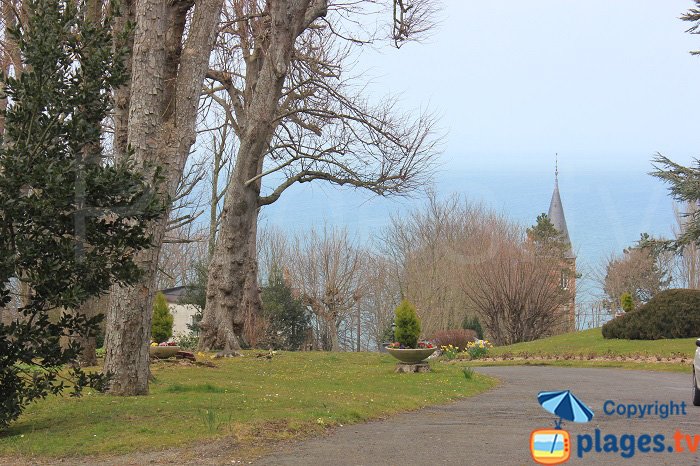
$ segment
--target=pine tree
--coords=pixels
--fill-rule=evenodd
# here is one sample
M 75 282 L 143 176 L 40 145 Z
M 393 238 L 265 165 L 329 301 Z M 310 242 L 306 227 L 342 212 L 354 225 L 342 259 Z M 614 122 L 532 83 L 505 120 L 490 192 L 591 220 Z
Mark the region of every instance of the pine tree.
M 10 105 L 5 112 L 5 131 L 0 146 L 0 307 L 9 306 L 11 287 L 20 281 L 33 291 L 18 309 L 21 317 L 8 325 L 0 324 L 0 430 L 16 419 L 28 404 L 49 394 L 61 394 L 66 386 L 59 379 L 59 370 L 77 358 L 81 348 L 75 339 L 65 348 L 59 343 L 63 335 L 95 336 L 101 316 L 88 319 L 80 313 L 65 312 L 56 320 L 49 319 L 49 312 L 58 309 L 74 311 L 90 298 L 105 293 L 114 282 L 127 285 L 136 279 L 140 272 L 131 259 L 136 251 L 149 247 L 152 241 L 145 233 L 143 224 L 161 215 L 163 207 L 152 194 L 147 180 L 133 171 L 128 161 L 118 164 L 105 162 L 102 149 L 102 123 L 112 107 L 112 90 L 125 81 L 125 71 L 121 54 L 113 52 L 111 15 L 103 22 L 87 19 L 86 4 L 70 0 L 27 0 L 22 3 L 29 21 L 20 29 L 10 31 L 17 43 L 27 70 L 18 78 L 6 76 L 1 80 Z M 103 389 L 107 377 L 75 368 L 71 371 L 72 394 L 78 395 L 85 386 Z
M 161 292 L 156 294 L 153 308 L 152 329 L 152 339 L 158 343 L 167 341 L 172 336 L 174 319 L 170 312 L 166 298 Z

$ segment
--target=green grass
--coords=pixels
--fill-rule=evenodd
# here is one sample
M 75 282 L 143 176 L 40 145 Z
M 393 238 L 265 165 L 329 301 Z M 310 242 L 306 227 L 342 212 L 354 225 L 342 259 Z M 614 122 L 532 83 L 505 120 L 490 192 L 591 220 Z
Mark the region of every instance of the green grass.
M 692 358 L 696 349 L 695 338 L 681 339 L 657 340 L 650 341 L 640 340 L 604 339 L 601 333 L 601 328 L 564 334 L 529 342 L 494 348 L 488 355 L 495 356 L 510 355 L 514 356 L 557 355 L 570 354 L 574 355 L 623 356 L 643 355 L 667 357 L 682 355 Z
M 395 361 L 390 356 L 368 353 L 279 353 L 271 360 L 251 356 L 216 361 L 216 368 L 159 364 L 152 365 L 155 379 L 148 396 L 122 398 L 87 392 L 80 399 L 52 397 L 30 406 L 22 417 L 0 436 L 0 457 L 68 457 L 76 455 L 110 455 L 185 446 L 189 443 L 231 437 L 243 448 L 317 433 L 329 426 L 357 422 L 453 400 L 483 392 L 498 383 L 493 379 L 475 373 L 468 377 L 458 365 L 432 364 L 433 372 L 423 374 L 397 374 L 393 372 Z

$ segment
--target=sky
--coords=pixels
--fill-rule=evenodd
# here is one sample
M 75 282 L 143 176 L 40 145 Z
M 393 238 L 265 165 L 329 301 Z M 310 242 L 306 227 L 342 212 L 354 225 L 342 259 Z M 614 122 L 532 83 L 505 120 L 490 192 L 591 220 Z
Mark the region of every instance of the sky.
M 365 46 L 350 73 L 360 76 L 370 99 L 397 95 L 404 111 L 430 110 L 438 115 L 445 146 L 435 178 L 435 190 L 444 197 L 457 192 L 472 200 L 480 201 L 528 226 L 539 213 L 547 211 L 553 187 L 555 153 L 559 153 L 560 189 L 572 240 L 580 263 L 594 268 L 611 253 L 618 253 L 638 239 L 641 232 L 669 236 L 674 222 L 672 204 L 665 185 L 648 175 L 653 155 L 658 152 L 686 165 L 700 153 L 694 111 L 699 107 L 700 57 L 691 56 L 689 50 L 700 49 L 700 36 L 684 32 L 691 25 L 678 19 L 694 3 L 689 0 L 592 0 L 580 1 L 558 0 L 502 1 L 444 0 L 437 27 L 431 37 L 422 43 L 408 43 L 399 50 L 386 46 Z M 315 183 L 290 188 L 277 203 L 263 210 L 263 221 L 295 232 L 325 224 L 344 226 L 364 240 L 387 224 L 389 216 L 420 205 L 421 199 L 377 199 L 367 194 Z
M 636 168 L 648 171 L 648 161 L 656 151 L 685 162 L 698 153 L 694 112 L 700 102 L 696 89 L 700 70 L 700 57 L 692 57 L 688 51 L 700 48 L 700 37 L 683 32 L 691 25 L 677 18 L 694 3 L 689 0 L 594 0 L 578 1 L 560 0 L 502 1 L 444 0 L 439 25 L 425 43 L 411 43 L 398 50 L 387 47 L 366 48 L 356 66 L 365 75 L 373 76 L 371 88 L 374 95 L 399 95 L 405 110 L 427 108 L 437 113 L 447 137 L 443 162 L 446 170 L 509 165 L 513 169 L 541 170 L 552 166 L 554 153 L 559 153 L 562 171 Z

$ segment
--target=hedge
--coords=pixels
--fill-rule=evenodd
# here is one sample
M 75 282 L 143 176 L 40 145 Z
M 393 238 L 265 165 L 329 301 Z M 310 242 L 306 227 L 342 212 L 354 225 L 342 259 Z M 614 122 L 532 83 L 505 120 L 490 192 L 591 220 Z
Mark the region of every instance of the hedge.
M 602 328 L 602 334 L 604 338 L 652 340 L 671 338 L 685 338 L 700 337 L 700 290 L 680 289 L 673 289 L 661 292 L 651 299 L 648 303 L 605 324 Z

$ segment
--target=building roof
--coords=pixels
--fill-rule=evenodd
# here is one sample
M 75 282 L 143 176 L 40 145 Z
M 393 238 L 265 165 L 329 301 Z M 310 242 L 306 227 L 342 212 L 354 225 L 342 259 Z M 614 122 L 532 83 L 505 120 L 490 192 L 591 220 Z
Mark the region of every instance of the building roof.
M 185 294 L 187 290 L 187 286 L 179 286 L 160 290 L 161 294 L 164 294 L 167 302 L 175 304 L 179 303 L 181 299 Z
M 562 234 L 562 238 L 568 246 L 568 248 L 566 252 L 567 258 L 575 258 L 572 248 L 562 203 L 559 190 L 558 179 L 558 167 L 555 173 L 555 185 L 550 204 L 548 215 L 549 219 L 556 229 Z

